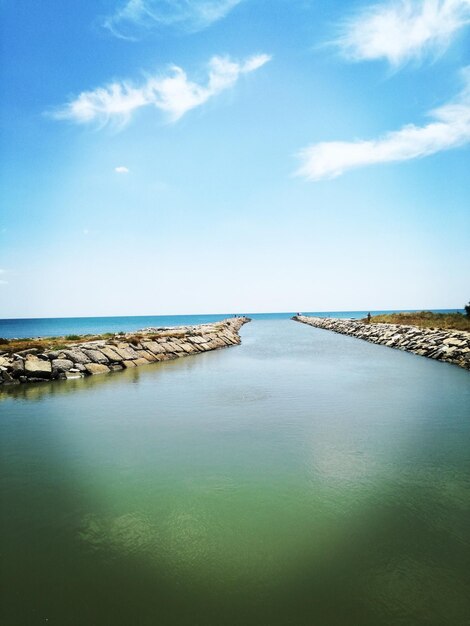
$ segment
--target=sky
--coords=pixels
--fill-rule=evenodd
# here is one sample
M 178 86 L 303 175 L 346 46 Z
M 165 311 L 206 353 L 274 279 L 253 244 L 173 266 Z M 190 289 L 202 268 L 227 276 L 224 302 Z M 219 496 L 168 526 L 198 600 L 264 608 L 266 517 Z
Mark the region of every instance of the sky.
M 0 318 L 256 312 L 462 308 L 470 296 L 470 0 L 391 0 L 386 2 L 311 0 L 0 0 L 1 92 Z

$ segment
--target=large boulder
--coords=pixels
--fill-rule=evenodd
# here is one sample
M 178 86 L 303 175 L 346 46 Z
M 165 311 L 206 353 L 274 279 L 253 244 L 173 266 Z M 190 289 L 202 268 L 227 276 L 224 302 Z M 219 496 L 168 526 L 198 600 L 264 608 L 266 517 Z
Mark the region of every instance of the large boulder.
M 21 359 L 20 359 L 13 361 L 10 366 L 10 371 L 11 375 L 15 378 L 17 378 L 22 375 L 24 375 L 25 366 L 24 365 L 24 361 Z
M 164 348 L 156 342 L 152 341 L 145 341 L 147 342 L 142 341 L 142 345 L 144 349 L 149 351 L 155 354 L 161 354 L 165 352 Z
M 87 355 L 80 350 L 76 348 L 73 349 L 66 349 L 62 351 L 64 355 L 75 363 L 85 364 L 91 362 Z
M 129 345 L 123 344 L 120 345 L 115 347 L 113 347 L 113 350 L 119 354 L 124 360 L 130 360 L 138 358 L 138 353 L 132 348 Z
M 24 365 L 24 374 L 30 378 L 51 378 L 52 374 L 52 366 L 50 361 L 37 358 L 38 357 L 31 356 L 25 360 Z
M 105 364 L 109 363 L 109 360 L 105 354 L 99 350 L 95 349 L 87 349 L 83 348 L 82 350 L 85 355 L 94 363 Z
M 140 357 L 138 358 L 133 360 L 134 365 L 137 366 L 148 365 L 149 363 L 149 362 L 146 358 Z
M 84 365 L 86 370 L 88 373 L 93 375 L 107 373 L 110 371 L 108 367 L 106 365 L 98 363 L 88 363 Z
M 100 346 L 99 348 L 100 352 L 104 354 L 107 359 L 112 362 L 120 362 L 123 360 L 122 356 L 117 353 L 114 349 L 108 346 Z
M 55 372 L 60 373 L 69 371 L 74 365 L 73 361 L 67 359 L 63 359 L 57 358 L 52 360 L 52 366 L 53 372 Z
M 1 375 L 4 383 L 7 384 L 19 384 L 19 380 L 13 378 L 11 374 L 3 368 L 1 370 Z

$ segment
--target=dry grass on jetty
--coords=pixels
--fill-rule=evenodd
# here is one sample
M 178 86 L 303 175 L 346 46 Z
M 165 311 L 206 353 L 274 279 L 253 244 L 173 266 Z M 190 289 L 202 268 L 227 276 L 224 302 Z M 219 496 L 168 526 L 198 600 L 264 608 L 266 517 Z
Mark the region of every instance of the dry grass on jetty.
M 419 312 L 402 312 L 372 316 L 371 323 L 382 323 L 417 326 L 421 328 L 470 331 L 470 317 L 458 312 L 450 313 L 438 313 L 427 311 Z

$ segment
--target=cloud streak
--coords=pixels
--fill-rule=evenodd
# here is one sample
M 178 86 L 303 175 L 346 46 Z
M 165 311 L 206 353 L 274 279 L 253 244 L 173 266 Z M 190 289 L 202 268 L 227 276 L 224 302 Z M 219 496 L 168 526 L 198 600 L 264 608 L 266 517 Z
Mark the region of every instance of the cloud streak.
M 391 2 L 371 6 L 363 10 L 343 24 L 340 35 L 335 42 L 347 58 L 353 61 L 358 61 L 386 59 L 392 66 L 396 67 L 413 60 L 419 61 L 429 54 L 435 55 L 444 52 L 458 31 L 470 23 L 470 0 L 395 0 Z
M 377 163 L 398 162 L 431 155 L 438 152 L 458 147 L 470 142 L 470 66 L 461 71 L 466 85 L 456 99 L 428 113 L 432 120 L 429 124 L 423 126 L 407 125 L 399 130 L 388 133 L 379 139 L 364 141 L 345 142 L 341 141 L 323 142 L 305 148 L 299 154 L 302 164 L 296 174 L 312 181 L 337 177 L 348 170 Z
M 125 166 L 119 166 L 115 167 L 115 172 L 119 174 L 127 174 L 129 173 L 129 169 Z
M 103 20 L 102 25 L 114 35 L 120 38 L 134 40 L 160 27 L 176 27 L 191 32 L 196 32 L 204 29 L 224 17 L 243 0 L 125 0 L 114 13 Z
M 191 81 L 183 69 L 177 66 L 172 66 L 167 74 L 151 76 L 142 84 L 137 86 L 129 81 L 114 82 L 91 91 L 82 92 L 79 96 L 52 113 L 52 117 L 61 120 L 68 120 L 81 124 L 99 122 L 102 126 L 112 121 L 122 125 L 126 124 L 137 110 L 145 107 L 152 106 L 164 112 L 172 122 L 176 121 L 189 111 L 204 104 L 211 98 L 235 85 L 241 75 L 255 71 L 267 63 L 272 58 L 264 53 L 250 57 L 242 63 L 233 61 L 226 57 L 213 56 L 208 65 L 208 78 L 205 86 Z

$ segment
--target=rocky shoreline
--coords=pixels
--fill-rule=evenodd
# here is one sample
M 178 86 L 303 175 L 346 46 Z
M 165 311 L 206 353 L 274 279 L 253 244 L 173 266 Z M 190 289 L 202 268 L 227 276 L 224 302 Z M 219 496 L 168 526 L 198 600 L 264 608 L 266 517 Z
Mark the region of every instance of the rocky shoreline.
M 374 343 L 410 352 L 414 354 L 457 365 L 470 371 L 470 332 L 453 330 L 422 328 L 414 326 L 391 324 L 366 323 L 360 320 L 333 318 L 325 318 L 297 315 L 291 319 L 319 328 L 362 339 Z
M 115 335 L 107 340 L 84 341 L 68 345 L 62 349 L 41 351 L 35 348 L 18 352 L 14 354 L 0 353 L 0 387 L 5 384 L 16 384 L 54 380 L 78 378 L 91 375 L 102 374 L 196 354 L 242 343 L 239 334 L 240 327 L 251 320 L 246 317 L 235 317 L 215 323 L 162 329 L 158 328 L 149 328 L 131 333 Z

